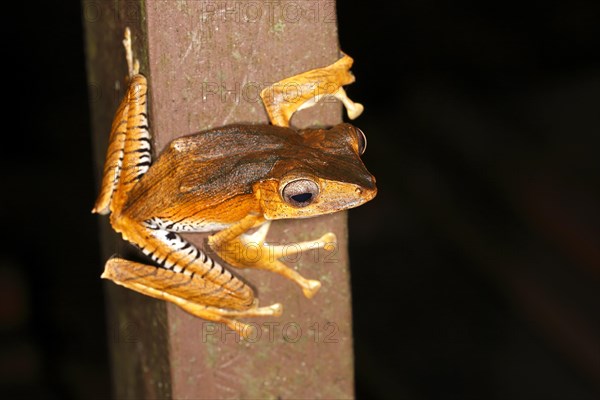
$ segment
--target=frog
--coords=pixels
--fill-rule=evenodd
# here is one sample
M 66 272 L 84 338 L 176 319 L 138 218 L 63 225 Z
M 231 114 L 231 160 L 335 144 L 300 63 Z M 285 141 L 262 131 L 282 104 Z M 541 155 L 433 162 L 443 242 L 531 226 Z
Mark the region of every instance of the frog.
M 256 327 L 241 320 L 254 317 L 282 315 L 283 307 L 279 302 L 261 307 L 251 286 L 230 271 L 228 267 L 261 269 L 281 275 L 299 286 L 305 297 L 312 298 L 321 286 L 321 281 L 306 278 L 283 262 L 282 258 L 317 248 L 333 251 L 336 244 L 335 234 L 329 232 L 316 239 L 289 246 L 269 244 L 266 240 L 272 221 L 320 216 L 360 206 L 374 198 L 377 192 L 375 179 L 360 159 L 366 148 L 366 137 L 360 129 L 346 122 L 327 128 L 290 128 L 290 119 L 296 111 L 313 105 L 324 96 L 338 97 L 354 118 L 362 112 L 362 105 L 349 99 L 341 86 L 355 80 L 349 69 L 353 60 L 345 54 L 334 64 L 304 72 L 267 87 L 260 93 L 271 124 L 232 124 L 182 136 L 173 140 L 154 161 L 147 106 L 148 83 L 133 55 L 131 33 L 127 28 L 123 42 L 128 70 L 128 88 L 115 114 L 109 138 L 100 191 L 92 212 L 109 216 L 112 228 L 154 262 L 140 262 L 114 256 L 107 261 L 101 277 L 139 293 L 175 304 L 192 315 L 208 321 L 223 323 L 243 337 L 254 336 Z M 289 81 L 312 88 L 312 93 L 294 102 L 286 100 L 283 91 Z M 180 234 L 209 231 L 208 245 L 213 254 L 190 243 Z M 249 246 L 256 250 L 250 254 L 238 250 Z

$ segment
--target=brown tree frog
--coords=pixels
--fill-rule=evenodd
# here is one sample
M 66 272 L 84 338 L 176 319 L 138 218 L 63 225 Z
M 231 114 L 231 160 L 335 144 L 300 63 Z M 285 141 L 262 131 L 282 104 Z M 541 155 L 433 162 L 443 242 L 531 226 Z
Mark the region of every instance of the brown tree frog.
M 114 257 L 107 262 L 102 277 L 146 295 L 171 302 L 198 317 L 224 323 L 244 336 L 252 333 L 252 326 L 239 322 L 238 318 L 281 314 L 282 306 L 278 303 L 260 308 L 250 287 L 223 267 L 220 262 L 186 241 L 178 234 L 184 232 L 217 232 L 208 238 L 208 244 L 225 263 L 240 268 L 257 268 L 275 272 L 297 283 L 309 299 L 321 286 L 320 281 L 307 279 L 281 262 L 283 246 L 269 246 L 265 241 L 271 220 L 309 217 L 326 214 L 358 206 L 372 199 L 376 194 L 375 180 L 362 163 L 360 156 L 365 151 L 366 139 L 359 129 L 345 122 L 329 129 L 294 129 L 288 127 L 292 113 L 319 100 L 309 96 L 296 103 L 287 102 L 281 92 L 282 85 L 275 84 L 261 93 L 272 125 L 231 125 L 177 138 L 153 163 L 147 116 L 147 83 L 132 55 L 130 33 L 127 29 L 124 42 L 129 70 L 129 86 L 113 120 L 101 187 L 93 212 L 110 215 L 112 228 L 154 260 L 158 267 Z M 345 56 L 330 67 L 318 68 L 285 80 L 312 87 L 312 93 L 337 96 L 356 117 L 363 108 L 349 99 L 340 87 L 354 80 L 349 70 L 353 59 Z M 297 252 L 315 248 L 315 243 L 326 248 L 335 242 L 335 235 L 329 233 L 314 241 L 294 245 Z M 265 250 L 259 258 L 246 259 L 235 249 L 252 242 Z

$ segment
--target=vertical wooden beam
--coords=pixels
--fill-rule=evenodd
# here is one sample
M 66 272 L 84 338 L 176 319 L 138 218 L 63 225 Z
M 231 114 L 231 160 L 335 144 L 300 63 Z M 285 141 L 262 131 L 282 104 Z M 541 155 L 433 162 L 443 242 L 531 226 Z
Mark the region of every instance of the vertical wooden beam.
M 284 305 L 283 317 L 247 320 L 259 327 L 260 336 L 244 342 L 224 326 L 193 317 L 174 306 L 138 295 L 109 283 L 108 295 L 109 319 L 113 328 L 112 353 L 116 398 L 353 398 L 353 364 L 350 297 L 347 251 L 346 213 L 338 214 L 306 220 L 276 221 L 269 235 L 270 242 L 292 243 L 318 237 L 328 231 L 333 231 L 339 239 L 338 251 L 331 255 L 316 251 L 303 254 L 298 260 L 288 259 L 307 277 L 322 280 L 323 286 L 315 298 L 307 300 L 295 285 L 277 276 L 261 271 L 234 271 L 255 287 L 262 305 L 280 302 Z M 92 119 L 99 172 L 111 119 L 118 99 L 114 87 L 126 74 L 121 41 L 125 26 L 132 27 L 134 52 L 141 62 L 141 71 L 149 78 L 151 128 L 157 153 L 174 138 L 205 129 L 236 122 L 267 123 L 267 117 L 259 97 L 260 90 L 272 83 L 303 71 L 332 63 L 340 57 L 334 1 L 325 0 L 279 1 L 158 1 L 84 2 L 84 18 L 86 23 L 89 77 L 92 94 Z M 323 102 L 316 107 L 302 111 L 292 121 L 294 126 L 331 125 L 341 121 L 341 106 L 336 102 Z M 104 221 L 106 256 L 117 251 L 116 241 Z M 187 239 L 205 248 L 203 235 L 188 235 Z

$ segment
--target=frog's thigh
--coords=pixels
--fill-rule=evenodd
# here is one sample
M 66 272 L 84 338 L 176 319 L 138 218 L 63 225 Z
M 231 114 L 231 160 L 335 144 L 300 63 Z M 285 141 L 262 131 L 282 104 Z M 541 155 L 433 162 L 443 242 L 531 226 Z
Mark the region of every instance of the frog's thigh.
M 282 309 L 281 305 L 277 303 L 267 307 L 257 307 L 255 302 L 250 306 L 243 309 L 222 308 L 202 304 L 203 300 L 213 304 L 217 303 L 221 300 L 224 305 L 229 305 L 226 297 L 214 299 L 214 288 L 201 278 L 126 260 L 118 258 L 112 258 L 106 264 L 102 278 L 111 280 L 115 283 L 149 296 L 174 303 L 195 316 L 211 321 L 224 323 L 244 337 L 254 335 L 254 327 L 235 320 L 240 317 L 275 316 L 281 315 Z
M 175 277 L 184 276 L 193 277 L 201 280 L 206 288 L 204 291 L 212 293 L 211 298 L 205 298 L 203 302 L 216 299 L 218 304 L 208 303 L 207 305 L 223 306 L 223 299 L 227 298 L 229 302 L 227 308 L 239 309 L 246 308 L 251 305 L 254 299 L 252 289 L 200 249 L 188 242 L 177 233 L 163 229 L 166 222 L 158 218 L 152 218 L 140 224 L 136 218 L 121 216 L 113 219 L 113 227 L 123 234 L 124 238 L 139 247 L 142 252 L 153 259 L 160 267 L 173 273 Z M 197 292 L 189 292 L 182 296 L 188 299 L 196 296 Z M 183 291 L 184 287 L 177 290 Z

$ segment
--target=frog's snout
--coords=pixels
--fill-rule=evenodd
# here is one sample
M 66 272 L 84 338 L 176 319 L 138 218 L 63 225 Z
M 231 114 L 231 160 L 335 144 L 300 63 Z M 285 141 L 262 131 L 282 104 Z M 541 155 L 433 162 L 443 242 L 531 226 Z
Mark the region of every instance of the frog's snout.
M 355 186 L 355 193 L 358 198 L 362 199 L 363 203 L 368 201 L 372 199 L 376 196 L 377 192 L 377 188 L 375 184 L 375 180 L 374 177 L 371 181 L 372 185 L 368 186 L 369 187 L 359 186 Z

